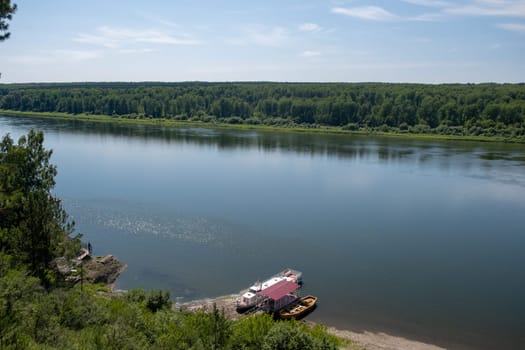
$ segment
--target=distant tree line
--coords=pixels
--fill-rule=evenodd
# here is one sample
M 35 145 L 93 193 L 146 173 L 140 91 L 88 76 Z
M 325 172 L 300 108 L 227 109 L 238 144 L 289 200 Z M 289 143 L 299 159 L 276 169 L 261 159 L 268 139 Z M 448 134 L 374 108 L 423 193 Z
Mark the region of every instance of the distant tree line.
M 311 127 L 332 126 L 352 130 L 367 130 L 464 135 L 504 136 L 524 139 L 525 107 L 525 84 L 448 84 L 440 85 L 373 83 L 210 83 L 183 83 L 80 83 L 58 84 L 20 84 L 0 85 L 0 109 L 9 110 L 41 112 L 61 112 L 73 114 L 98 114 L 134 118 L 157 118 L 238 124 L 250 124 Z

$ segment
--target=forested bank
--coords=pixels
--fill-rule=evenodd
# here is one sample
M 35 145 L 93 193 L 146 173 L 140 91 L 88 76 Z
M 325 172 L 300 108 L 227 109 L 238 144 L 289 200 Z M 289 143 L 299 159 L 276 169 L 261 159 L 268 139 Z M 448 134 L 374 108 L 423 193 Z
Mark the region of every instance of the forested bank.
M 52 151 L 44 149 L 44 133 L 32 131 L 15 142 L 8 134 L 0 140 L 0 349 L 9 349 L 298 349 L 336 349 L 340 341 L 326 332 L 323 326 L 311 327 L 299 322 L 277 322 L 267 315 L 252 316 L 235 321 L 225 317 L 224 313 L 215 308 L 191 313 L 174 311 L 168 292 L 135 290 L 115 295 L 103 285 L 91 284 L 68 278 L 82 271 L 87 264 L 76 265 L 81 248 L 81 236 L 75 233 L 74 224 L 63 209 L 60 200 L 52 194 L 57 169 L 51 162 Z M 58 267 L 67 265 L 68 260 L 76 269 L 66 269 Z M 80 281 L 87 275 L 80 273 Z
M 525 84 L 451 84 L 439 85 L 371 83 L 213 83 L 190 82 L 186 83 L 90 83 L 10 84 L 0 85 L 0 109 L 31 112 L 58 112 L 72 114 L 91 114 L 135 118 L 157 118 L 221 123 L 315 128 L 327 126 L 351 130 L 466 136 L 497 136 L 512 140 L 525 141 Z

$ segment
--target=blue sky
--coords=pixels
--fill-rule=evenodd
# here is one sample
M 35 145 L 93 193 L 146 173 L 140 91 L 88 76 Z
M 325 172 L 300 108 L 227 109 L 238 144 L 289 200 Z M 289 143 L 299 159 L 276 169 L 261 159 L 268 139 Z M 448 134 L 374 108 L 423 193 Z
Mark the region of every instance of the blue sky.
M 19 8 L 10 24 L 11 38 L 0 44 L 0 69 L 3 82 L 108 81 L 328 81 L 357 82 L 368 81 L 437 83 L 446 82 L 525 82 L 525 0 L 324 0 L 236 1 L 202 0 L 142 1 L 15 0 Z

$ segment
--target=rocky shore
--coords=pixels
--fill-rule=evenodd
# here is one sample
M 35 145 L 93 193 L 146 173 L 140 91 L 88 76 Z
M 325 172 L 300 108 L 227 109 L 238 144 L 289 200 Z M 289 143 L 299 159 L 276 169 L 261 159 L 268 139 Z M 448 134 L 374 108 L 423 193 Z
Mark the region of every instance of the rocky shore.
M 93 256 L 89 254 L 88 250 L 83 248 L 80 255 L 78 257 L 68 260 L 63 257 L 55 259 L 54 264 L 55 268 L 64 276 L 65 280 L 71 283 L 79 283 L 82 281 L 89 283 L 103 283 L 111 289 L 113 289 L 114 284 L 122 272 L 127 268 L 126 264 L 120 261 L 112 255 L 98 256 Z
M 105 256 L 93 256 L 83 263 L 84 275 L 85 282 L 94 283 L 103 283 L 112 289 L 119 275 L 126 269 L 127 265 L 121 262 L 112 255 L 107 255 Z
M 367 332 L 359 333 L 348 330 L 342 330 L 332 327 L 328 327 L 328 332 L 343 339 L 349 340 L 352 344 L 348 349 L 383 350 L 445 350 L 443 348 L 433 345 L 407 339 L 383 333 L 377 333 Z M 210 298 L 174 304 L 173 308 L 178 311 L 195 311 L 203 309 L 208 310 L 212 310 L 214 303 L 219 310 L 223 310 L 226 317 L 233 319 L 237 319 L 244 316 L 237 313 L 235 307 L 236 294 L 232 294 L 215 298 Z

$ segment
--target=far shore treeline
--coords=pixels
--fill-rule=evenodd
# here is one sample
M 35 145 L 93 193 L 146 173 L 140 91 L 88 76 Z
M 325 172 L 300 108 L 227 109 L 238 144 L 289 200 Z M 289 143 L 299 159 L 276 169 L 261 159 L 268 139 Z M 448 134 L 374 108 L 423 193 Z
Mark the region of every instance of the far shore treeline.
M 525 140 L 525 84 L 443 84 L 439 85 L 379 83 L 273 83 L 269 82 L 221 83 L 190 82 L 180 83 L 152 83 L 56 83 L 6 84 L 0 85 L 0 109 L 30 112 L 57 112 L 73 114 L 91 114 L 135 118 L 155 118 L 236 124 L 315 128 L 328 126 L 351 130 L 468 136 L 503 137 L 510 140 Z

